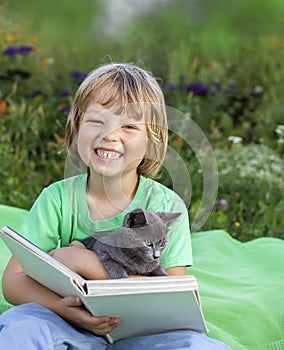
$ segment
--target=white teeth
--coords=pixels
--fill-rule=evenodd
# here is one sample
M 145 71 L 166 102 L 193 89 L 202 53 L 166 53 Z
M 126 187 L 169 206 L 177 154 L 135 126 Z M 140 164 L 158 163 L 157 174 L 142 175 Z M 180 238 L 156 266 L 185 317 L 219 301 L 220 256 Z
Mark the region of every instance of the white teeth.
M 119 153 L 112 151 L 107 151 L 99 149 L 97 149 L 96 152 L 96 154 L 103 158 L 110 159 L 119 159 L 121 155 Z

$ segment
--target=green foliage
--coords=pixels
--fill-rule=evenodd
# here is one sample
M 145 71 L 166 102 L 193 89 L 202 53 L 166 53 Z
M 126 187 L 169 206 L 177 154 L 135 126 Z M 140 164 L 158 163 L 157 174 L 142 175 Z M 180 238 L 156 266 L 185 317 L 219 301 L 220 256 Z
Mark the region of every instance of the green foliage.
M 7 2 L 0 10 L 0 197 L 0 203 L 29 208 L 44 186 L 62 178 L 64 173 L 65 156 L 63 151 L 65 122 L 73 96 L 85 73 L 98 65 L 112 60 L 137 62 L 160 78 L 167 104 L 189 115 L 202 129 L 215 151 L 219 169 L 219 192 L 213 211 L 202 229 L 223 228 L 241 241 L 263 236 L 273 236 L 283 238 L 284 230 L 282 217 L 284 206 L 283 191 L 284 117 L 283 92 L 284 68 L 284 43 L 282 35 L 283 1 L 277 0 L 266 2 L 238 0 L 226 5 L 226 16 L 223 15 L 223 0 L 204 0 L 196 2 L 181 0 L 159 7 L 127 24 L 127 29 L 109 37 L 100 36 L 98 29 L 94 30 L 102 12 L 101 2 L 87 1 L 79 5 L 76 0 L 50 1 L 45 4 L 44 11 L 37 0 Z M 190 173 L 192 189 L 189 213 L 192 222 L 197 213 L 201 202 L 203 187 L 202 170 L 193 150 L 178 135 L 170 134 L 170 146 L 178 152 Z M 165 169 L 160 181 L 171 187 L 171 180 Z
M 283 195 L 284 191 L 284 159 L 274 150 L 264 145 L 235 143 L 239 139 L 235 138 L 226 146 L 215 149 L 215 155 L 218 167 L 218 178 L 219 184 L 218 193 L 215 204 L 211 213 L 201 230 L 205 230 L 218 227 L 228 232 L 233 236 L 243 241 L 265 236 L 284 238 L 284 225 L 283 221 L 284 203 Z M 204 188 L 204 175 L 199 161 L 193 151 L 178 137 L 173 135 L 170 139 L 170 147 L 176 150 L 186 163 L 192 186 L 192 190 L 189 208 L 190 221 L 193 222 L 199 211 Z M 160 181 L 172 189 L 172 184 L 170 176 L 164 168 Z M 183 199 L 188 198 L 188 189 L 185 185 L 179 194 Z
M 9 104 L 9 112 L 1 116 L 0 133 L 0 160 L 1 166 L 0 170 L 1 178 L 1 183 L 0 202 L 25 208 L 29 208 L 43 187 L 57 179 L 62 177 L 64 166 L 64 156 L 59 154 L 62 147 L 63 138 L 61 136 L 64 132 L 64 124 L 66 116 L 62 117 L 60 111 L 57 113 L 50 113 L 50 109 L 55 109 L 51 102 L 47 105 L 47 112 L 43 104 L 33 101 L 28 102 L 24 101 L 18 103 L 11 100 Z
M 283 220 L 284 204 L 284 200 L 283 196 L 284 190 L 284 160 L 276 152 L 264 145 L 248 145 L 236 144 L 230 149 L 218 149 L 215 153 L 217 159 L 219 170 L 219 190 L 216 205 L 211 216 L 206 224 L 206 228 L 215 227 L 220 227 L 229 232 L 235 237 L 241 240 L 249 240 L 257 237 L 268 236 L 284 238 L 284 224 Z

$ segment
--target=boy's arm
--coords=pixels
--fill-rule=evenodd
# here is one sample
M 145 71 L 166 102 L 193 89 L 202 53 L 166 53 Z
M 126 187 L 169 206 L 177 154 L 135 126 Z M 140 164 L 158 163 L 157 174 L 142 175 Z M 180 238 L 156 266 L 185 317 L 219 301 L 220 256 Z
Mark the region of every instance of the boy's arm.
M 86 248 L 85 245 L 78 241 L 74 241 L 67 247 L 59 248 L 52 250 L 49 254 L 80 275 L 89 280 L 108 279 L 109 275 L 101 263 L 96 253 Z
M 82 305 L 82 303 L 78 297 L 74 296 L 69 296 L 62 298 L 27 276 L 16 259 L 12 256 L 4 272 L 2 283 L 4 296 L 9 303 L 16 305 L 34 302 L 46 307 L 60 316 L 72 324 L 90 331 L 99 335 L 103 335 L 110 332 L 114 328 L 120 324 L 120 320 L 109 316 L 103 317 L 93 317 Z
M 175 267 L 167 268 L 166 271 L 168 274 L 168 275 L 173 276 L 186 275 L 186 266 L 177 266 Z
M 69 247 L 60 248 L 53 250 L 50 254 L 58 260 L 63 263 L 74 271 L 83 276 L 87 279 L 107 279 L 108 275 L 106 271 L 98 258 L 96 253 L 91 250 L 87 249 L 81 242 L 77 241 L 72 241 Z M 168 275 L 176 276 L 181 275 L 186 275 L 186 266 L 176 266 L 165 269 Z M 143 277 L 138 275 L 133 276 L 128 277 Z

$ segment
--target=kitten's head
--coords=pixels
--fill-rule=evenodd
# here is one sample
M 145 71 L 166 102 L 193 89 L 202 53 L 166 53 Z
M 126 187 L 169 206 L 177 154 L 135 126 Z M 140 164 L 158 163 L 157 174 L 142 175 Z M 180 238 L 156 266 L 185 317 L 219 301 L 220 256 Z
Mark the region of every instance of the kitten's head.
M 146 251 L 148 251 L 148 259 L 155 259 L 159 258 L 161 251 L 166 247 L 167 241 L 167 235 L 170 224 L 178 217 L 182 214 L 178 213 L 162 212 L 157 212 L 149 211 L 138 208 L 132 211 L 131 211 L 124 216 L 123 227 L 127 229 L 123 232 L 128 232 L 128 236 L 131 241 L 131 246 L 134 247 L 134 246 L 142 248 Z

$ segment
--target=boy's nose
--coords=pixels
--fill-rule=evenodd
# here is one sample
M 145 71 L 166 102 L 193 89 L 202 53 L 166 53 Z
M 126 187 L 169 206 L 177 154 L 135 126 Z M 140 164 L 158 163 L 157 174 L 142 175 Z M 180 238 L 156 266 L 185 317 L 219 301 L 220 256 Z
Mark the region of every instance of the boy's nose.
M 104 140 L 109 141 L 115 141 L 119 140 L 120 136 L 119 134 L 119 130 L 117 129 L 113 129 L 115 130 L 110 130 L 106 132 L 104 136 Z

